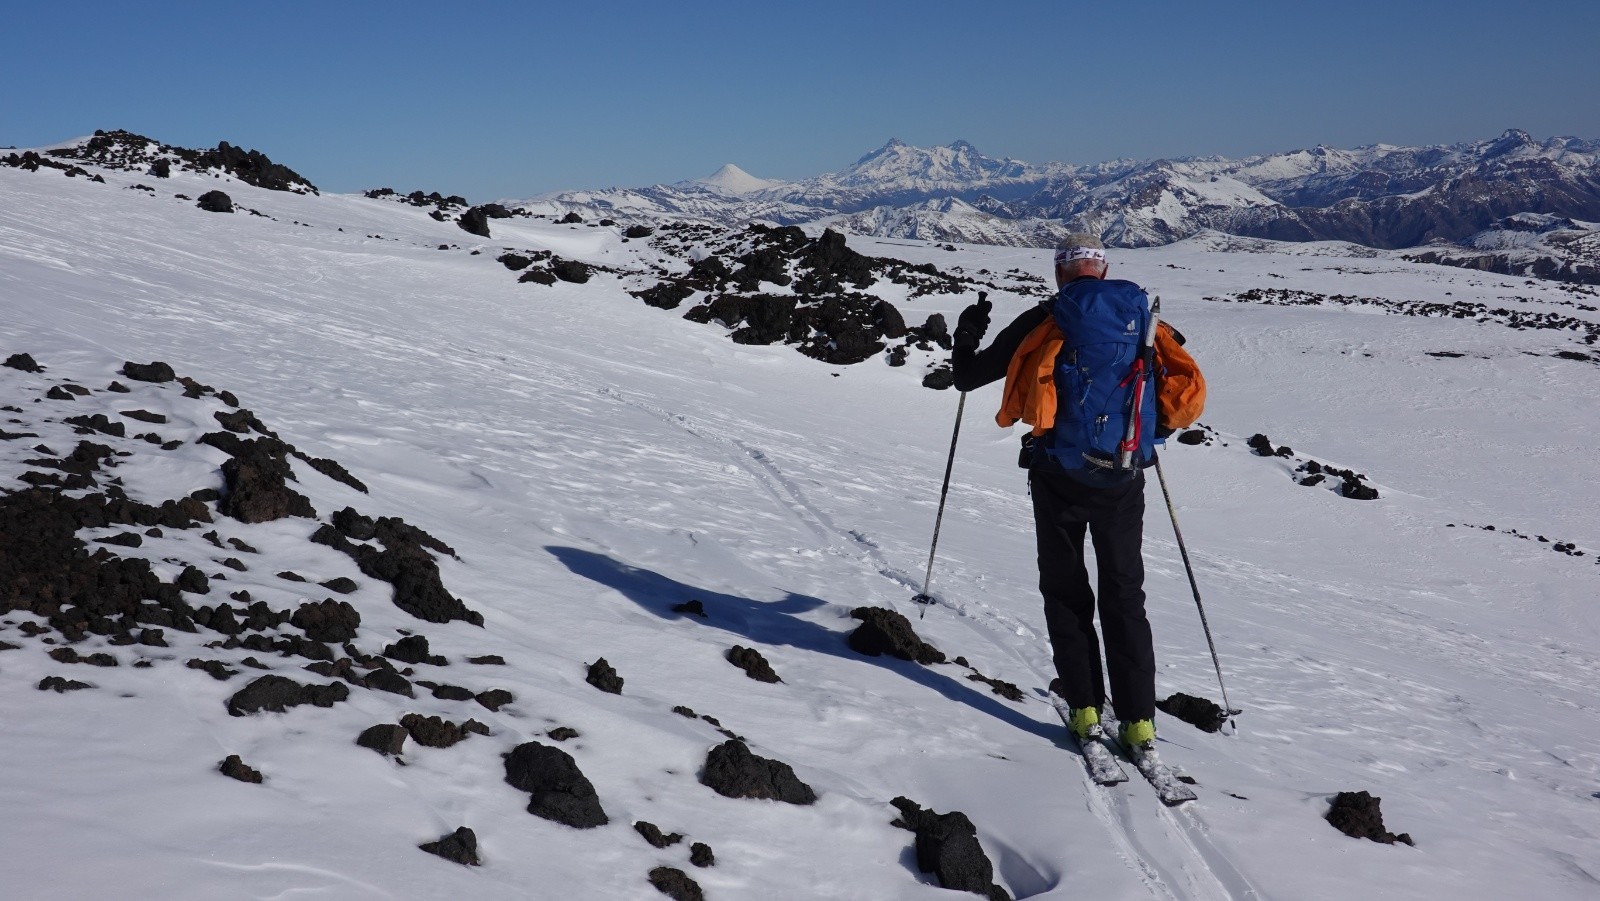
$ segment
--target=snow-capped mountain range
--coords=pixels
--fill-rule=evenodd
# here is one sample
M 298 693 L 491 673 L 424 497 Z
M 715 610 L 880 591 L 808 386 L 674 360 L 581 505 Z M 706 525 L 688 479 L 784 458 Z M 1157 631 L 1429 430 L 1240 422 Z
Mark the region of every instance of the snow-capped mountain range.
M 1084 166 L 989 158 L 965 141 L 924 149 L 893 140 L 840 171 L 790 183 L 758 179 L 731 165 L 711 178 L 643 188 L 565 192 L 513 204 L 542 212 L 646 221 L 690 217 L 725 225 L 761 220 L 784 224 L 826 223 L 858 235 L 1043 247 L 1070 230 L 1096 232 L 1115 246 L 1162 245 L 1206 231 L 1287 241 L 1344 241 L 1387 250 L 1443 244 L 1436 257 L 1494 264 L 1495 259 L 1463 251 L 1497 240 L 1484 232 L 1524 231 L 1506 219 L 1526 214 L 1572 220 L 1571 231 L 1589 231 L 1600 218 L 1600 141 L 1561 137 L 1541 141 L 1517 129 L 1493 139 L 1445 146 L 1401 147 L 1381 144 L 1349 150 L 1320 147 L 1239 159 L 1121 160 Z M 1573 251 L 1569 240 L 1545 246 L 1546 275 L 1590 272 L 1599 260 Z

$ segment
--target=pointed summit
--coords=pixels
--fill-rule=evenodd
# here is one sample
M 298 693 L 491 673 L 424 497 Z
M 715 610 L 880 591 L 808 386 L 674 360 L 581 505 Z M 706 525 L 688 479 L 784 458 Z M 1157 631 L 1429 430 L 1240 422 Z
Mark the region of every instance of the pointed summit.
M 710 176 L 695 180 L 691 183 L 725 194 L 740 196 L 757 192 L 782 185 L 783 181 L 759 178 L 749 174 L 733 163 L 727 163 Z

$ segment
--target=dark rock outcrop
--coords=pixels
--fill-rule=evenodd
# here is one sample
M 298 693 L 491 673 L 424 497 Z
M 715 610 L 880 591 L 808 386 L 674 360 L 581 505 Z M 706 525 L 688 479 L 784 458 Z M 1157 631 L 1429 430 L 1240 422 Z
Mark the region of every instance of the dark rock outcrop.
M 615 694 L 621 694 L 624 681 L 604 658 L 600 658 L 588 668 L 585 682 L 604 692 Z
M 996 901 L 1010 901 L 1010 895 L 993 882 L 994 868 L 977 839 L 976 829 L 967 816 L 959 811 L 937 814 L 903 797 L 897 797 L 892 802 L 902 815 L 893 824 L 914 832 L 917 864 L 921 871 L 933 874 L 943 888 L 972 892 Z
M 471 234 L 485 238 L 491 237 L 487 215 L 482 207 L 473 207 L 462 214 L 457 223 L 461 229 Z
M 535 742 L 527 742 L 516 747 L 505 759 L 505 779 L 508 784 L 531 795 L 528 811 L 537 816 L 580 829 L 604 825 L 609 822 L 592 784 L 583 774 L 572 757 L 562 750 Z
M 810 805 L 818 798 L 812 788 L 800 780 L 787 763 L 754 755 L 742 741 L 730 739 L 710 751 L 699 781 L 725 797 L 775 800 L 798 805 Z
M 675 901 L 704 901 L 704 895 L 700 886 L 684 872 L 672 867 L 660 866 L 650 871 L 649 881 L 658 891 Z
M 870 656 L 888 655 L 926 665 L 946 662 L 944 654 L 918 637 L 907 618 L 897 612 L 883 608 L 858 607 L 852 611 L 852 617 L 864 621 L 849 637 L 848 644 L 854 651 Z
M 405 726 L 393 724 L 378 724 L 368 728 L 359 735 L 356 743 L 362 747 L 368 748 L 388 756 L 397 756 L 403 753 L 404 745 L 409 733 Z
M 291 617 L 290 623 L 305 632 L 312 640 L 324 642 L 340 643 L 352 640 L 356 635 L 360 622 L 360 613 L 348 602 L 326 599 L 320 602 L 310 602 L 300 605 Z
M 201 195 L 198 199 L 196 206 L 205 211 L 219 213 L 234 213 L 234 205 L 230 196 L 219 190 L 212 190 Z
M 337 682 L 326 685 L 304 685 L 282 676 L 264 674 L 227 700 L 227 709 L 231 716 L 246 716 L 262 711 L 283 712 L 292 707 L 304 704 L 321 707 L 330 707 L 335 703 L 349 699 L 349 690 L 343 683 Z
M 728 661 L 745 672 L 748 677 L 754 680 L 767 683 L 777 683 L 782 681 L 772 668 L 767 660 L 755 649 L 735 645 L 725 653 Z
M 1227 713 L 1221 707 L 1210 700 L 1182 693 L 1175 693 L 1164 700 L 1158 700 L 1156 705 L 1162 712 L 1188 723 L 1208 733 L 1216 733 L 1227 719 Z
M 1415 845 L 1409 833 L 1394 834 L 1385 828 L 1380 807 L 1381 799 L 1363 790 L 1355 792 L 1340 792 L 1335 797 L 1326 816 L 1327 821 L 1340 831 L 1349 836 L 1387 844 L 1401 843 Z
M 222 774 L 239 781 L 254 784 L 260 784 L 264 781 L 261 773 L 244 763 L 239 755 L 234 754 L 229 756 L 219 763 L 218 769 Z
M 480 865 L 475 834 L 470 828 L 460 827 L 452 833 L 432 842 L 425 843 L 419 846 L 421 850 L 463 865 L 476 866 Z

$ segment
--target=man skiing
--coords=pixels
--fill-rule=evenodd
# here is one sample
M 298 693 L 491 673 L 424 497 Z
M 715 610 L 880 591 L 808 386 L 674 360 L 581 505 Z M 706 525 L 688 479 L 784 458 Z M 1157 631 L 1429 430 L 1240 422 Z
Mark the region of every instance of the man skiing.
M 1155 661 L 1151 628 L 1146 617 L 1142 549 L 1145 480 L 1142 469 L 1154 460 L 1155 431 L 1156 389 L 1115 402 L 1132 414 L 1110 409 L 1110 415 L 1083 416 L 1078 400 L 1107 389 L 1126 388 L 1140 370 L 1154 383 L 1154 365 L 1142 369 L 1133 357 L 1182 342 L 1164 323 L 1154 337 L 1144 334 L 1153 322 L 1143 290 L 1130 282 L 1105 280 L 1108 267 L 1103 242 L 1094 235 L 1074 234 L 1062 240 L 1054 255 L 1057 296 L 1022 313 L 980 351 L 991 307 L 986 298 L 962 311 L 954 337 L 952 361 L 955 388 L 964 392 L 1006 378 L 1005 398 L 998 422 L 1007 426 L 1020 419 L 1036 426 L 1023 440 L 1023 466 L 1027 467 L 1036 528 L 1040 588 L 1057 676 L 1051 689 L 1070 706 L 1069 727 L 1084 745 L 1101 738 L 1100 713 L 1105 704 L 1107 675 L 1122 741 L 1131 751 L 1151 751 L 1154 743 Z M 1124 304 L 1110 328 L 1129 337 L 1115 349 L 1116 371 L 1091 371 L 1107 345 L 1074 332 L 1102 330 L 1106 296 Z M 1174 423 L 1165 397 L 1161 406 L 1164 430 L 1193 423 L 1203 402 L 1203 381 L 1197 399 L 1192 384 Z M 1097 569 L 1098 609 L 1105 642 L 1104 667 L 1094 620 L 1097 604 L 1084 557 L 1086 536 L 1093 542 Z M 1108 453 L 1081 444 L 1098 439 L 1078 437 L 1086 419 L 1088 429 L 1114 430 Z

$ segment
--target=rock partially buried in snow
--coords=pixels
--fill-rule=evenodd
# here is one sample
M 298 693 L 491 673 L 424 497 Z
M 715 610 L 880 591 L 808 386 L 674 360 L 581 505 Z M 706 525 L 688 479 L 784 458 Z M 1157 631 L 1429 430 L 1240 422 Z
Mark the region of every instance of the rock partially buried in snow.
M 725 655 L 728 661 L 745 672 L 750 679 L 767 683 L 778 683 L 782 681 L 765 658 L 755 649 L 734 645 Z
M 234 205 L 230 196 L 220 190 L 214 190 L 202 194 L 198 199 L 196 206 L 205 211 L 217 213 L 234 213 Z
M 848 643 L 853 650 L 868 656 L 879 656 L 885 654 L 926 665 L 946 662 L 944 654 L 918 637 L 907 618 L 897 612 L 883 608 L 859 607 L 851 612 L 853 618 L 862 620 L 863 624 L 849 636 Z
M 505 781 L 514 787 L 531 794 L 528 812 L 549 820 L 582 829 L 605 825 L 609 822 L 592 784 L 583 774 L 572 757 L 562 750 L 535 742 L 528 742 L 516 747 L 505 759 Z
M 1222 707 L 1207 699 L 1180 693 L 1175 693 L 1164 700 L 1157 701 L 1156 706 L 1163 712 L 1196 727 L 1207 733 L 1216 733 L 1228 717 Z
M 649 875 L 649 881 L 658 891 L 675 901 L 703 901 L 704 897 L 703 891 L 697 883 L 683 871 L 674 868 L 662 866 L 652 870 Z
M 239 781 L 254 784 L 261 784 L 263 780 L 263 775 L 243 762 L 240 756 L 235 754 L 229 756 L 219 763 L 218 770 L 222 774 Z
M 605 658 L 600 658 L 588 668 L 586 680 L 589 684 L 604 692 L 615 694 L 621 694 L 624 683 L 624 679 L 618 675 Z
M 1335 828 L 1347 835 L 1387 844 L 1401 843 L 1415 845 L 1409 833 L 1394 834 L 1385 828 L 1380 807 L 1381 799 L 1363 790 L 1355 792 L 1341 792 L 1333 799 L 1326 818 Z
M 893 824 L 914 832 L 917 864 L 921 871 L 934 874 L 942 887 L 976 893 L 995 901 L 1010 901 L 1010 896 L 1004 889 L 993 883 L 993 865 L 978 842 L 976 828 L 965 814 L 958 811 L 941 814 L 928 810 L 904 797 L 897 797 L 891 802 L 902 814 Z
M 477 840 L 475 834 L 470 828 L 460 827 L 453 833 L 442 837 L 437 841 L 425 843 L 418 847 L 424 851 L 463 865 L 478 866 L 480 861 L 477 851 Z
M 228 700 L 227 709 L 231 716 L 246 716 L 260 711 L 285 712 L 288 708 L 305 704 L 321 707 L 330 707 L 335 703 L 349 699 L 349 689 L 342 683 L 337 682 L 326 685 L 304 685 L 282 676 L 266 675 L 258 678 Z
M 775 800 L 797 805 L 808 805 L 816 802 L 817 796 L 811 787 L 800 780 L 788 764 L 754 755 L 742 741 L 729 740 L 711 750 L 700 778 L 701 782 L 725 797 Z

